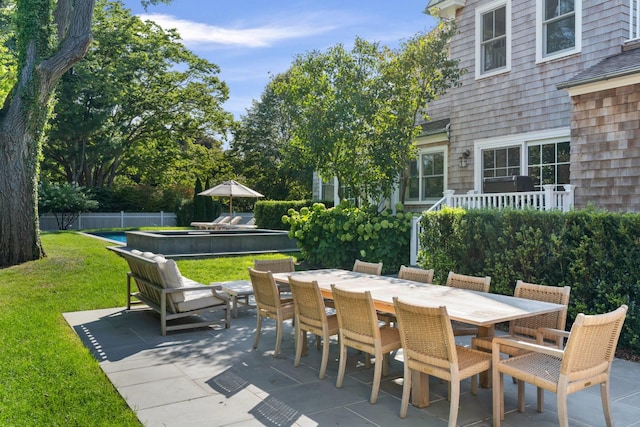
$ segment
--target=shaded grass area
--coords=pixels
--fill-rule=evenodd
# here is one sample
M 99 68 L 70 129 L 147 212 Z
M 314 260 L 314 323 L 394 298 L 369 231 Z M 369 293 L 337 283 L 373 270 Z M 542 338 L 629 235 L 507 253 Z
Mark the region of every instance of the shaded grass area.
M 58 425 L 91 426 L 136 426 L 140 423 L 104 374 L 95 360 L 63 318 L 61 313 L 124 306 L 126 303 L 126 261 L 104 248 L 111 243 L 70 232 L 44 233 L 42 239 L 47 255 L 44 259 L 0 270 L 0 426 L 54 426 Z M 247 267 L 252 266 L 255 258 L 276 258 L 290 255 L 274 254 L 262 256 L 250 256 L 178 261 L 179 268 L 186 277 L 203 282 L 248 279 Z

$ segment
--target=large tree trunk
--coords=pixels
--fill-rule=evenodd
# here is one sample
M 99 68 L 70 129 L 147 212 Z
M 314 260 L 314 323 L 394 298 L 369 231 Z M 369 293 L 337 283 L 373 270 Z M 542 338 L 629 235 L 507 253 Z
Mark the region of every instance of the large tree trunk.
M 40 151 L 40 140 L 49 109 L 48 105 L 57 82 L 64 72 L 83 57 L 91 42 L 91 24 L 95 0 L 58 0 L 54 16 L 57 25 L 59 45 L 57 51 L 43 59 L 38 57 L 42 34 L 34 34 L 31 40 L 23 40 L 20 49 L 25 58 L 18 71 L 18 81 L 0 111 L 0 268 L 42 258 L 44 253 L 40 239 L 37 203 L 37 188 L 38 158 Z M 34 21 L 18 20 L 18 25 L 33 25 Z M 38 16 L 39 23 L 47 21 Z

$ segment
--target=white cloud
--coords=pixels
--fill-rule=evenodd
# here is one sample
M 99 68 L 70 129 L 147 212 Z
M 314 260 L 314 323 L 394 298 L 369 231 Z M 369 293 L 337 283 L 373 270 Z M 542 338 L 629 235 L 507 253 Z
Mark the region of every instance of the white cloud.
M 315 23 L 313 26 L 301 20 L 299 25 L 268 25 L 251 28 L 227 28 L 190 21 L 163 14 L 142 14 L 138 16 L 143 20 L 152 20 L 164 29 L 176 29 L 185 43 L 210 44 L 217 44 L 231 46 L 239 46 L 255 48 L 260 47 L 267 47 L 278 41 L 318 35 L 335 29 L 335 25 Z

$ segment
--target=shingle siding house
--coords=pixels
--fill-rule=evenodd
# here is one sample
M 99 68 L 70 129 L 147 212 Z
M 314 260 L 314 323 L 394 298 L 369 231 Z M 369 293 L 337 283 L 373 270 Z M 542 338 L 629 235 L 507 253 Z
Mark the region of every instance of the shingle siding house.
M 444 96 L 429 105 L 427 112 L 432 121 L 423 124 L 424 134 L 416 141 L 419 156 L 410 166 L 402 188 L 405 204 L 412 210 L 421 211 L 441 198 L 444 190 L 451 189 L 457 193 L 482 192 L 485 179 L 513 175 L 529 175 L 537 190 L 546 184 L 575 184 L 575 206 L 579 208 L 590 204 L 611 210 L 640 211 L 640 52 L 638 0 L 431 0 L 427 7 L 433 13 L 456 21 L 459 32 L 450 42 L 450 54 L 468 71 L 462 78 L 460 87 L 450 89 Z

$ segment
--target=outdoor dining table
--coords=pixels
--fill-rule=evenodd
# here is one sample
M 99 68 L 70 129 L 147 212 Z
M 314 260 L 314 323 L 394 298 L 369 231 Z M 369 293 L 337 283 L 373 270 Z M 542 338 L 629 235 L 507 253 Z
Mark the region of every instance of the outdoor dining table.
M 496 324 L 516 319 L 558 311 L 567 309 L 564 305 L 537 301 L 496 294 L 478 292 L 439 285 L 426 284 L 387 276 L 379 276 L 338 269 L 312 270 L 273 274 L 275 281 L 280 284 L 288 284 L 288 277 L 293 276 L 301 280 L 316 281 L 324 298 L 332 299 L 331 284 L 350 291 L 370 291 L 376 309 L 381 312 L 394 314 L 393 296 L 418 305 L 445 306 L 450 319 L 478 326 L 478 336 L 494 336 Z M 424 392 L 428 376 L 414 372 L 414 379 L 412 389 L 412 402 L 415 407 L 426 407 L 429 398 Z M 490 387 L 490 374 L 481 375 L 481 386 Z

